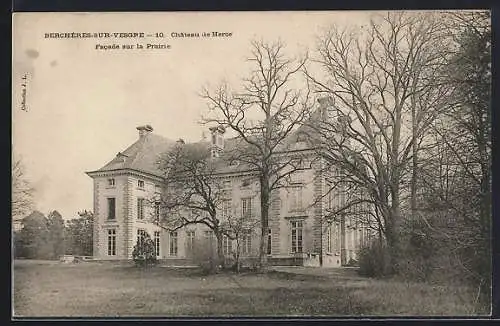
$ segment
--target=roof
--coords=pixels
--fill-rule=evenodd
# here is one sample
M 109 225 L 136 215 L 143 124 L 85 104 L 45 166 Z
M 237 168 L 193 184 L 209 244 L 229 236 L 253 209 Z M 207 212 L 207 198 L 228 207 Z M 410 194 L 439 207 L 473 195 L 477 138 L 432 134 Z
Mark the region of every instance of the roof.
M 142 136 L 134 143 L 122 152 L 119 152 L 116 157 L 101 168 L 93 172 L 101 172 L 125 169 L 130 169 L 155 175 L 160 176 L 162 175 L 157 163 L 160 155 L 161 154 L 171 149 L 175 145 L 175 141 L 163 137 L 149 132 Z
M 92 172 L 102 172 L 129 169 L 150 174 L 161 177 L 165 174 L 160 170 L 158 162 L 162 154 L 174 148 L 177 142 L 152 133 L 152 129 L 149 125 L 144 127 L 138 127 L 138 130 L 148 132 L 143 132 L 139 139 L 122 152 L 118 153 L 115 158 L 99 169 Z M 218 173 L 224 173 L 245 172 L 255 169 L 251 165 L 242 163 L 236 164 L 231 164 L 227 159 L 233 149 L 250 146 L 239 137 L 225 139 L 224 144 L 224 153 L 222 157 L 213 161 Z M 321 116 L 321 112 L 318 111 L 314 112 L 307 123 L 299 127 L 287 137 L 284 140 L 276 149 L 278 152 L 282 152 L 307 149 L 309 146 L 306 142 L 307 137 L 301 137 L 301 134 L 306 134 L 311 131 L 309 125 Z M 211 142 L 206 140 L 202 140 L 198 142 L 188 143 L 184 145 L 196 150 L 206 150 L 208 156 Z

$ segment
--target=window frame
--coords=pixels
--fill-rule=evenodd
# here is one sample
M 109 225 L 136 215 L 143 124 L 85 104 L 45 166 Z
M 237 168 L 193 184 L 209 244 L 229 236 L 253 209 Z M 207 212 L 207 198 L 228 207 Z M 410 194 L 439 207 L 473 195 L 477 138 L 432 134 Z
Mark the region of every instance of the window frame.
M 144 220 L 144 198 L 140 197 L 138 197 L 136 202 L 137 204 L 137 220 Z
M 169 256 L 173 257 L 177 257 L 178 255 L 178 232 L 176 231 L 173 231 L 169 232 Z
M 195 245 L 196 234 L 195 230 L 186 230 L 186 249 L 187 253 L 189 253 L 193 254 Z
M 233 240 L 226 236 L 223 236 L 222 241 L 222 247 L 223 255 L 225 256 L 229 256 L 232 254 L 233 250 Z
M 252 245 L 252 236 L 249 232 L 248 234 L 244 234 L 241 239 L 241 254 L 244 255 L 251 255 Z
M 153 233 L 154 238 L 153 238 L 155 249 L 155 253 L 156 257 L 160 257 L 161 255 L 161 236 L 160 231 L 154 231 L 154 235 Z
M 304 220 L 300 219 L 296 219 L 298 220 L 291 220 L 290 222 L 291 246 L 291 253 L 294 254 L 299 254 L 303 253 L 304 249 L 304 236 L 303 232 L 304 226 Z
M 289 193 L 290 205 L 289 209 L 293 212 L 294 211 L 300 211 L 304 210 L 303 203 L 303 185 L 297 185 L 299 184 L 292 186 Z
M 142 228 L 138 228 L 136 233 L 137 237 L 137 242 L 142 242 L 146 236 L 147 232 L 147 230 Z
M 116 251 L 117 253 L 116 246 L 116 229 L 114 228 L 110 229 L 108 229 L 107 236 L 107 250 L 108 256 L 116 256 Z
M 145 189 L 145 181 L 143 180 L 137 180 L 137 188 L 140 189 Z
M 107 220 L 116 220 L 116 197 L 107 197 Z M 111 200 L 113 203 L 113 205 L 110 205 Z M 112 206 L 112 210 L 111 208 Z M 112 211 L 112 215 L 111 213 Z
M 242 218 L 252 218 L 253 214 L 253 198 L 251 197 L 243 197 L 245 198 L 241 198 L 241 214 Z

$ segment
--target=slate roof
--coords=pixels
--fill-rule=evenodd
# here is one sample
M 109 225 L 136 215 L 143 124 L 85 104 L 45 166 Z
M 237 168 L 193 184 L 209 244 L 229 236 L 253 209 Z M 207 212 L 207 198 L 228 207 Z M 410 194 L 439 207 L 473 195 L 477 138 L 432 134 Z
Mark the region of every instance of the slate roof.
M 151 174 L 162 177 L 163 173 L 158 167 L 158 160 L 162 154 L 174 148 L 177 142 L 149 132 L 138 138 L 138 140 L 123 151 L 118 153 L 115 158 L 101 168 L 94 172 L 99 172 L 114 171 L 124 169 L 130 169 Z M 237 137 L 224 139 L 224 152 L 223 156 L 214 162 L 217 166 L 217 172 L 222 173 L 230 173 L 248 171 L 252 169 L 250 165 L 241 163 L 234 165 L 229 164 L 225 158 L 236 148 L 240 148 L 248 145 Z M 275 150 L 283 152 L 296 149 L 305 149 L 304 144 L 298 147 L 294 145 L 301 140 L 300 135 L 311 131 L 307 125 L 303 125 L 293 132 Z M 191 143 L 186 143 L 185 146 L 191 146 L 196 149 L 209 151 L 210 141 L 202 140 L 202 141 Z M 311 121 L 318 119 L 321 113 L 316 110 L 311 117 Z
M 152 133 L 148 133 L 140 138 L 126 149 L 123 151 L 118 153 L 115 158 L 99 169 L 94 172 L 101 172 L 125 169 L 130 169 L 155 175 L 161 176 L 162 172 L 158 168 L 157 162 L 160 154 L 172 149 L 176 142 L 158 135 Z

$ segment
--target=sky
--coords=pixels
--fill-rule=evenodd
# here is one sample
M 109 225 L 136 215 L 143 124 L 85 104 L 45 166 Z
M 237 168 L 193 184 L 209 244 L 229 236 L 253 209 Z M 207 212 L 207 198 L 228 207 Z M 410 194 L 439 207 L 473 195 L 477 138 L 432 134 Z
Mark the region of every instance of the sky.
M 207 112 L 207 105 L 198 95 L 204 85 L 215 85 L 224 79 L 235 84 L 248 72 L 245 63 L 252 39 L 281 40 L 287 45 L 287 52 L 293 55 L 314 50 L 317 36 L 334 23 L 339 27 L 367 22 L 371 12 L 325 11 L 321 12 L 269 12 L 179 13 L 15 13 L 13 19 L 13 87 L 12 128 L 13 157 L 22 159 L 28 179 L 35 189 L 35 208 L 46 213 L 56 209 L 67 219 L 77 217 L 77 211 L 93 209 L 93 181 L 84 172 L 97 170 L 138 139 L 137 126 L 147 124 L 152 126 L 155 133 L 174 140 L 182 138 L 188 141 L 198 141 L 207 127 L 198 124 L 202 114 Z M 141 32 L 148 34 L 163 33 L 164 37 L 102 39 L 86 38 L 45 38 L 45 34 L 58 32 L 116 33 Z M 120 44 L 169 44 L 171 49 L 138 49 L 96 50 L 96 44 L 109 45 Z M 172 38 L 171 33 L 215 32 L 232 32 L 232 37 L 218 38 Z

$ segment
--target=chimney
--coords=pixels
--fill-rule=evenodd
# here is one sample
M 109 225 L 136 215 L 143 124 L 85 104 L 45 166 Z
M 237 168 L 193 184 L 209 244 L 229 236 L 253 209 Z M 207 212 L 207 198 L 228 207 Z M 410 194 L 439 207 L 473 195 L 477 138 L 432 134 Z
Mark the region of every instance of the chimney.
M 319 114 L 321 119 L 326 120 L 328 117 L 328 112 L 329 108 L 331 110 L 334 104 L 334 102 L 333 97 L 322 97 L 317 100 L 319 104 Z
M 211 133 L 211 157 L 214 158 L 219 157 L 224 148 L 224 140 L 223 135 L 225 132 L 225 128 L 221 125 L 214 127 L 210 127 L 209 129 Z
M 153 127 L 152 129 L 151 125 L 146 125 L 142 126 L 139 126 L 135 129 L 139 130 L 139 138 L 142 138 L 153 131 Z

